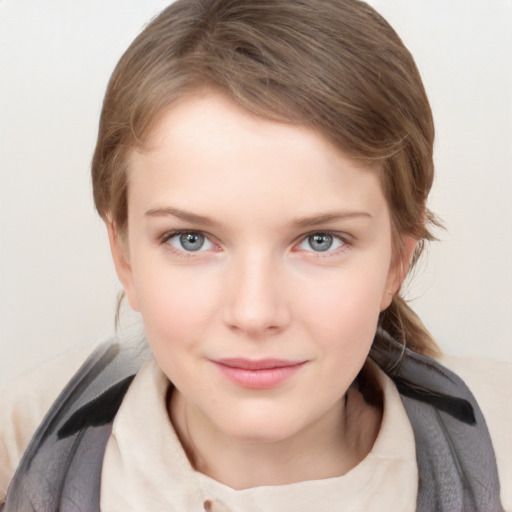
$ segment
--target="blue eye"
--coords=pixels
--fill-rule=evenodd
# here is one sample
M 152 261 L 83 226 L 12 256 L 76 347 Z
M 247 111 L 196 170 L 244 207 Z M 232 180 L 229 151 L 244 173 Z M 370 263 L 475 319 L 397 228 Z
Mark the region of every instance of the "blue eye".
M 201 233 L 192 231 L 190 232 L 180 232 L 170 236 L 167 240 L 167 243 L 178 250 L 189 252 L 195 252 L 208 250 L 214 247 L 213 243 Z
M 319 233 L 314 233 L 308 236 L 300 243 L 299 248 L 302 250 L 311 250 L 315 252 L 321 252 L 332 251 L 346 244 L 345 242 L 339 238 L 339 237 L 327 232 L 317 232 Z

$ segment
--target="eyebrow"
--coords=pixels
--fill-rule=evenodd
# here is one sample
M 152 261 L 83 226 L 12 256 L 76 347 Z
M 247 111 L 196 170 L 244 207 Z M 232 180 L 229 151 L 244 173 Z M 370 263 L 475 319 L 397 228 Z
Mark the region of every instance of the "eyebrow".
M 172 207 L 157 207 L 149 210 L 145 213 L 145 216 L 155 217 L 168 216 L 173 216 L 194 224 L 202 225 L 210 227 L 216 226 L 221 224 L 208 217 Z
M 339 212 L 332 212 L 309 216 L 300 217 L 293 220 L 288 224 L 301 228 L 306 228 L 323 224 L 331 223 L 336 221 L 357 218 L 373 218 L 370 213 L 362 211 L 341 211 Z M 157 207 L 149 210 L 145 213 L 145 216 L 155 217 L 168 216 L 173 216 L 191 223 L 210 227 L 219 226 L 222 224 L 209 217 L 197 214 L 173 207 Z
M 344 220 L 356 218 L 366 218 L 371 219 L 373 218 L 370 213 L 362 211 L 341 211 L 339 212 L 333 212 L 317 215 L 301 217 L 293 220 L 290 224 L 294 225 L 301 228 L 305 228 L 318 225 L 325 224 L 341 220 Z

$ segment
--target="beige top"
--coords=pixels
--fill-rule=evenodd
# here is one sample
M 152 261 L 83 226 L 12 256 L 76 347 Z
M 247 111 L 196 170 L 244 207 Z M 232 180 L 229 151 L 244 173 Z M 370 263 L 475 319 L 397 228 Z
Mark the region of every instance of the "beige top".
M 290 510 L 295 512 L 339 509 L 354 512 L 414 512 L 417 489 L 417 472 L 413 432 L 397 391 L 391 380 L 375 366 L 384 399 L 383 421 L 376 442 L 367 457 L 352 470 L 340 477 L 272 487 L 268 486 L 235 491 L 194 470 L 191 466 L 168 418 L 165 400 L 169 383 L 152 357 L 136 376 L 117 414 L 106 450 L 102 477 L 101 508 L 102 512 L 119 511 L 171 511 L 210 510 L 214 512 L 268 512 Z M 0 393 L 0 504 L 4 499 L 8 484 L 32 434 L 55 397 L 90 351 L 89 347 L 46 365 L 3 388 Z M 512 512 L 512 408 L 510 402 L 512 387 L 512 372 L 509 364 L 483 359 L 445 358 L 442 362 L 461 376 L 473 391 L 486 418 L 495 448 L 502 489 L 502 502 L 506 511 Z

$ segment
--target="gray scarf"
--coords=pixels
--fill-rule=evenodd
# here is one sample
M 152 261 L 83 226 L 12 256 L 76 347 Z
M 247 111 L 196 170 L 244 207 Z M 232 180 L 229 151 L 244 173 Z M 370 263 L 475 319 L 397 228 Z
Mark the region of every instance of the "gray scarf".
M 100 346 L 93 353 L 63 391 L 39 427 L 22 459 L 10 486 L 1 512 L 99 512 L 100 483 L 102 460 L 114 417 L 135 374 L 148 356 L 147 349 L 132 345 L 126 346 L 114 341 Z M 435 361 L 404 348 L 381 330 L 376 334 L 386 340 L 386 350 L 373 348 L 369 355 L 395 382 L 414 431 L 419 477 L 417 512 L 503 512 L 495 455 L 483 415 L 473 395 L 459 377 Z

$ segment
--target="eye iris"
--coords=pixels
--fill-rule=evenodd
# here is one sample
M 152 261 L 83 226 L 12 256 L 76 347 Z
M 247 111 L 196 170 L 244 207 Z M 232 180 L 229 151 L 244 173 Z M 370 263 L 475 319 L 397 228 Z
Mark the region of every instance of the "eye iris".
M 180 242 L 183 248 L 189 251 L 195 251 L 200 250 L 204 243 L 204 236 L 198 233 L 184 233 L 180 235 Z
M 333 236 L 326 233 L 318 233 L 311 235 L 308 239 L 309 244 L 313 250 L 318 251 L 326 251 L 331 247 L 333 243 Z

